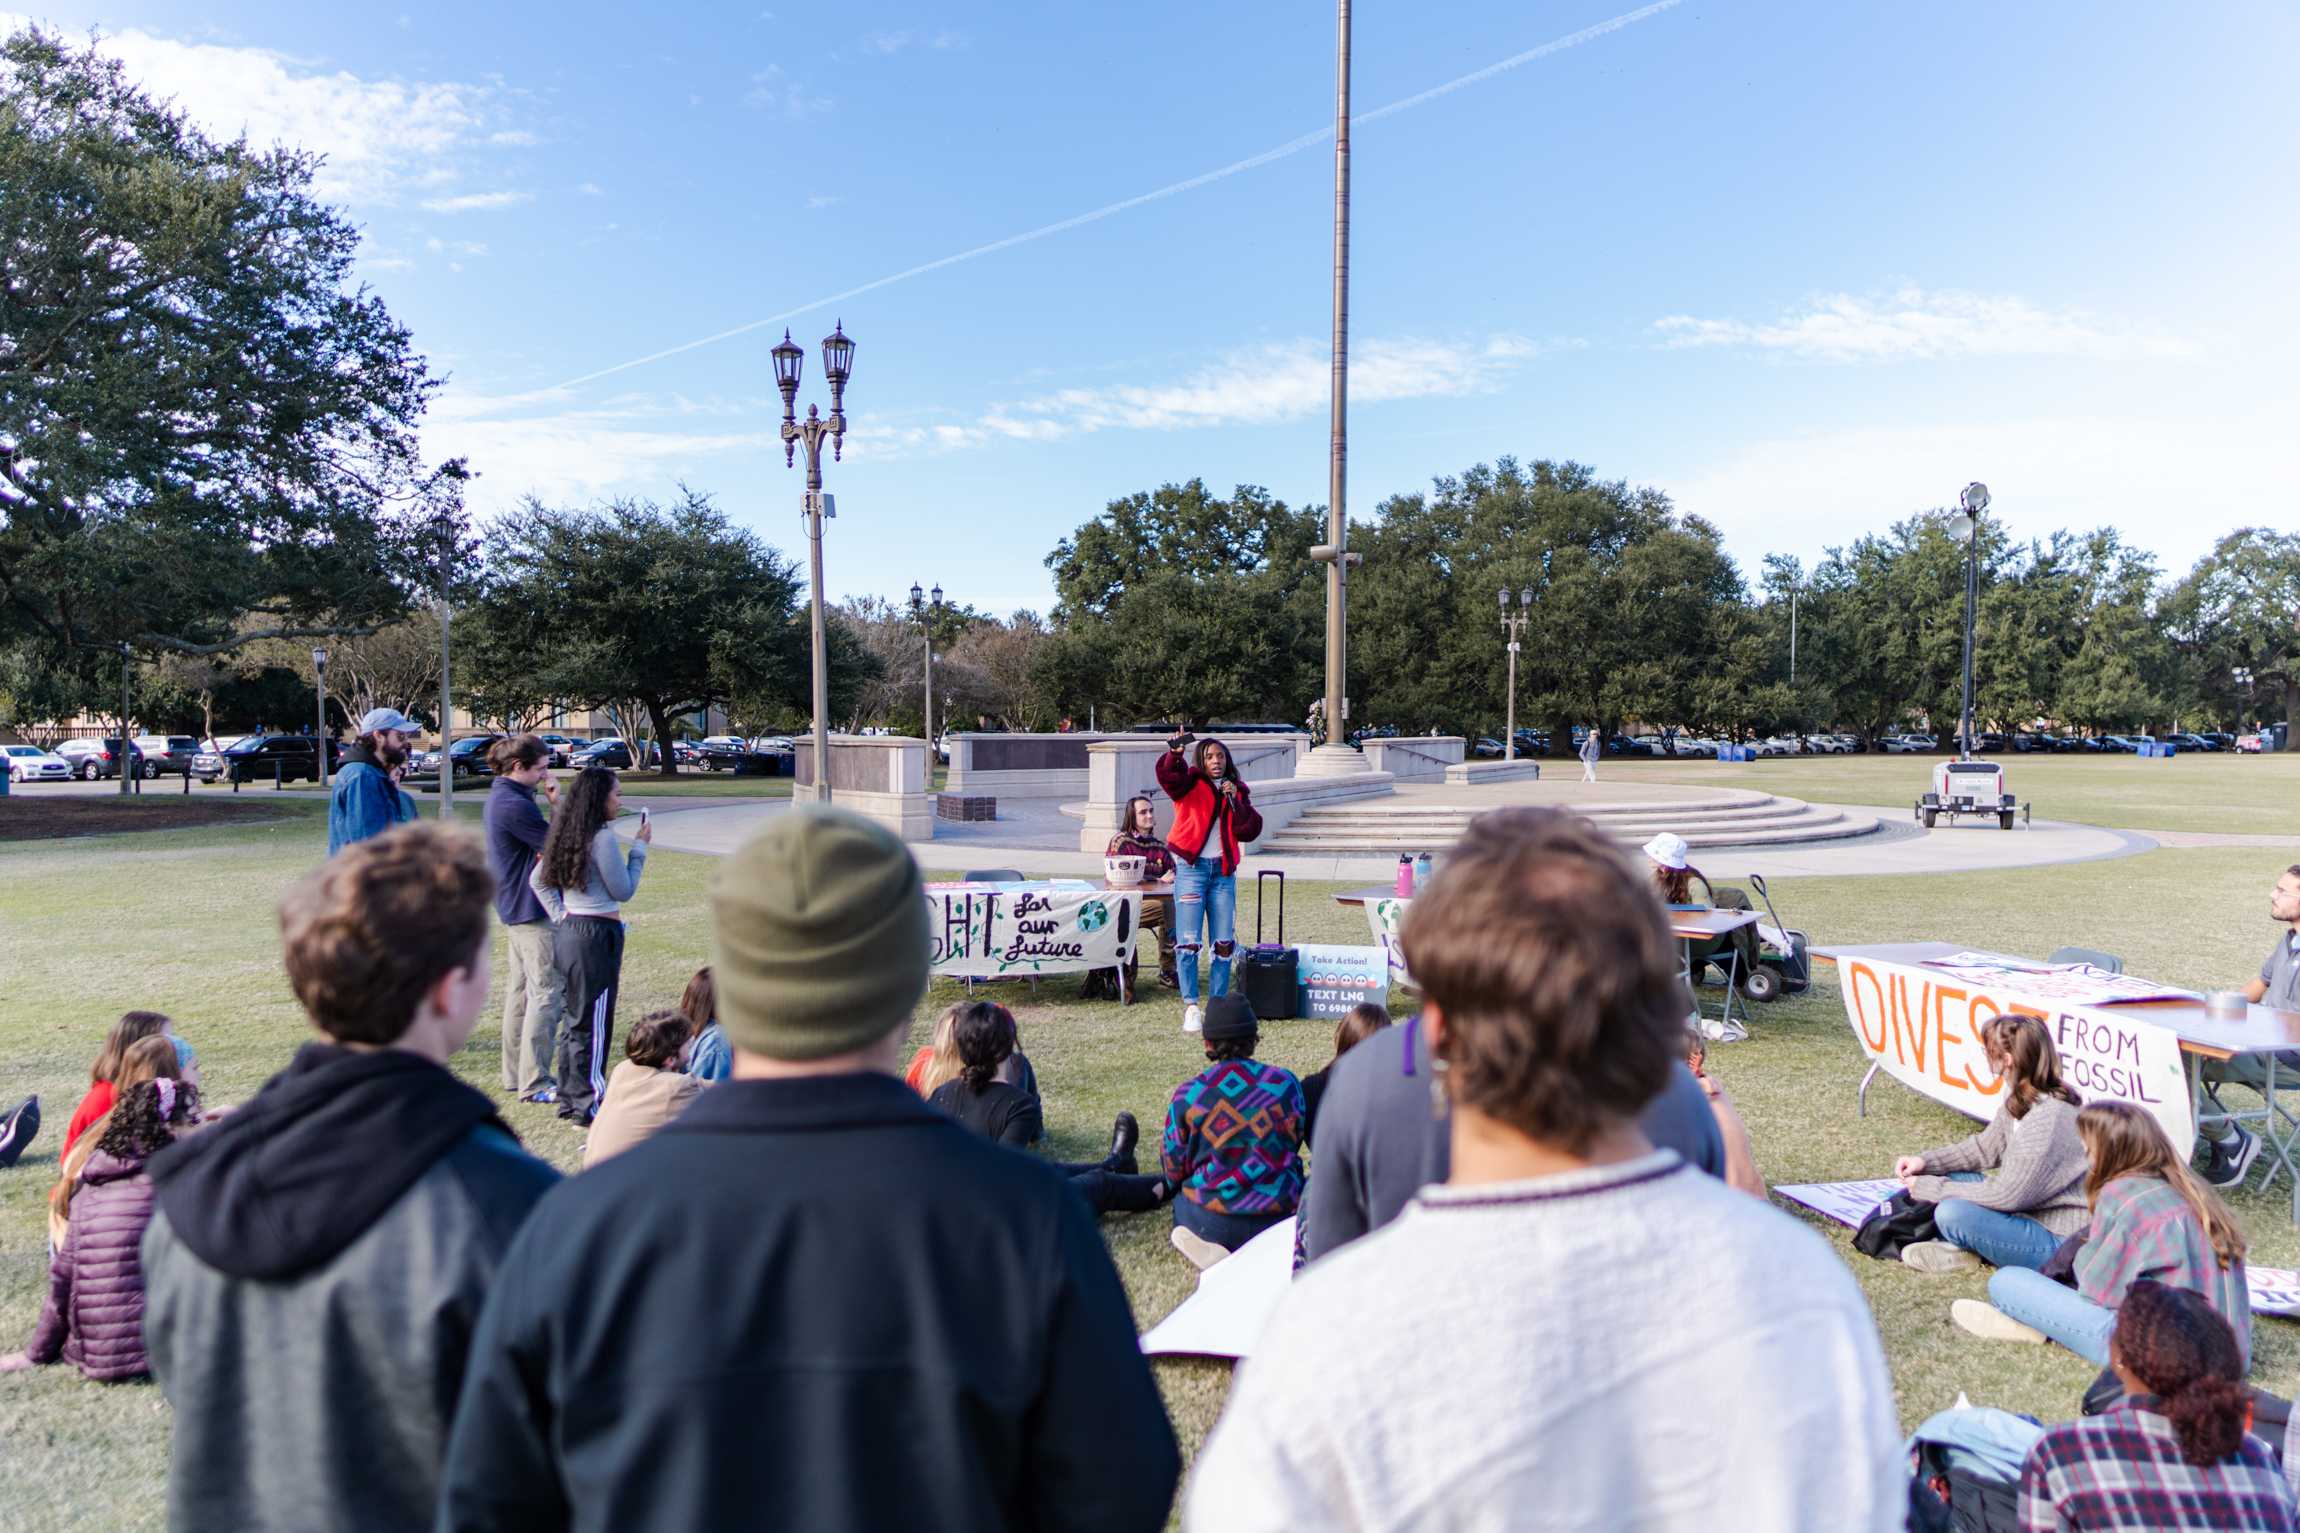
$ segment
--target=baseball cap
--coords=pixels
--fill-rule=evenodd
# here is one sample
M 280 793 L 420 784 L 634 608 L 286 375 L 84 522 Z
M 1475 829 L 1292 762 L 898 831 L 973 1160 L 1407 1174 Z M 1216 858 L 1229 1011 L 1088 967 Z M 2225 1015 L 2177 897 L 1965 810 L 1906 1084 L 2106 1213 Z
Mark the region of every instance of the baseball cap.
M 379 708 L 368 711 L 360 720 L 357 733 L 363 735 L 389 730 L 410 733 L 419 733 L 422 727 L 397 710 L 389 708 Z

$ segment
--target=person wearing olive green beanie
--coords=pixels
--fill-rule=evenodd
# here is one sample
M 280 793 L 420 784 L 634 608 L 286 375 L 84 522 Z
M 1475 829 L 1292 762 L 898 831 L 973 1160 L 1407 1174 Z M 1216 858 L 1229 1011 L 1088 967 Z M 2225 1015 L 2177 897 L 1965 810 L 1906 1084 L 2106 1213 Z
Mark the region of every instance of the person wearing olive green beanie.
M 479 1325 L 450 1447 L 439 1527 L 459 1532 L 522 1523 L 547 1506 L 575 1530 L 641 1522 L 649 1528 L 1075 1527 L 1149 1533 L 1164 1526 L 1179 1471 L 1179 1454 L 1114 1266 L 1086 1204 L 1050 1165 L 984 1139 L 920 1099 L 896 1073 L 931 961 L 927 902 L 911 851 L 887 829 L 834 806 L 808 805 L 777 814 L 718 868 L 713 882 L 711 959 L 733 1071 L 644 1143 L 571 1179 L 542 1200 L 515 1242 Z M 803 1423 L 805 1430 L 761 1431 L 761 1423 Z

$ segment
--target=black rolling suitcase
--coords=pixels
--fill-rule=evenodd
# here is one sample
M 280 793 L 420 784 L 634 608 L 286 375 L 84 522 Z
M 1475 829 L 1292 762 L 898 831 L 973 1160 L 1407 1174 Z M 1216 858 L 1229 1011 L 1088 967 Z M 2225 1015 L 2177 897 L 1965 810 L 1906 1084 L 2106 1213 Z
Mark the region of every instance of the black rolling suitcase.
M 1256 943 L 1243 951 L 1239 963 L 1239 988 L 1260 1020 L 1289 1019 L 1298 1016 L 1299 951 L 1284 942 L 1285 875 L 1282 871 L 1270 870 L 1258 873 L 1256 888 Z M 1279 883 L 1277 943 L 1265 944 L 1262 940 L 1263 895 L 1264 881 L 1275 877 Z

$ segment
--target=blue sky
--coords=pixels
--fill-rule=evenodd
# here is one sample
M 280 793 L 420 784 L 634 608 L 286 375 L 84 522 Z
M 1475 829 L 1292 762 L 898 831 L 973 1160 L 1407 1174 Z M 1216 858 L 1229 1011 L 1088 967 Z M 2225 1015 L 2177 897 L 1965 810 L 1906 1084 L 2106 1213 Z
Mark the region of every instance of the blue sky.
M 800 483 L 774 441 L 773 326 L 623 366 L 782 312 L 810 354 L 801 403 L 822 398 L 818 340 L 840 318 L 859 346 L 827 562 L 834 595 L 895 594 L 916 578 L 992 610 L 1050 603 L 1046 552 L 1112 497 L 1189 475 L 1324 502 L 1332 148 L 1328 140 L 1084 224 L 815 306 L 832 295 L 1231 166 L 1331 126 L 1333 15 L 1329 4 L 688 5 L 657 15 L 620 5 L 56 3 L 32 13 L 77 35 L 99 26 L 136 73 L 208 125 L 326 151 L 322 186 L 366 231 L 363 272 L 451 380 L 425 433 L 431 452 L 473 459 L 481 508 L 699 487 L 794 556 Z M 2298 13 L 2286 5 L 1680 3 L 1358 126 L 1355 153 L 1351 511 L 1498 455 L 1571 457 L 1671 494 L 1720 526 L 1746 570 L 1769 551 L 1811 556 L 1984 479 L 2016 533 L 2112 523 L 2179 569 L 2237 524 L 2292 524 L 2300 461 L 2294 378 Z M 1356 92 L 1360 116 L 1628 14 L 1631 3 L 1358 4 Z

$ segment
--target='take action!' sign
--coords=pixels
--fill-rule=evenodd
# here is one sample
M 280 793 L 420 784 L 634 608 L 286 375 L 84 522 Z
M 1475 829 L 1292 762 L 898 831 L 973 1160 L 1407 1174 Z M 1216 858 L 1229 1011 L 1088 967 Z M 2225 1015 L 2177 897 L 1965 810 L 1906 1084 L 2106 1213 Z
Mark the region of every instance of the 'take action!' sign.
M 2112 1007 L 2069 1007 L 2007 987 L 1975 988 L 1923 967 L 1865 959 L 1848 959 L 1842 966 L 1843 997 L 1849 1020 L 1865 1052 L 1903 1085 L 1978 1119 L 1994 1115 L 2004 1086 L 1986 1059 L 1979 1031 L 1990 1019 L 2013 1012 L 2039 1017 L 2054 1035 L 2066 1081 L 2087 1100 L 2124 1100 L 2145 1108 L 2160 1122 L 2176 1150 L 2186 1155 L 2192 1148 L 2196 1129 L 2176 1036 L 2168 1030 Z

